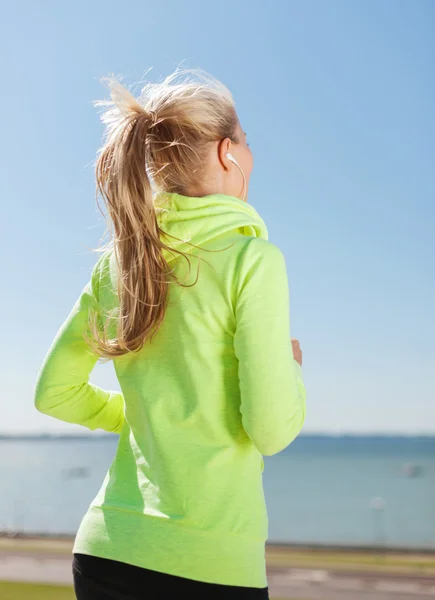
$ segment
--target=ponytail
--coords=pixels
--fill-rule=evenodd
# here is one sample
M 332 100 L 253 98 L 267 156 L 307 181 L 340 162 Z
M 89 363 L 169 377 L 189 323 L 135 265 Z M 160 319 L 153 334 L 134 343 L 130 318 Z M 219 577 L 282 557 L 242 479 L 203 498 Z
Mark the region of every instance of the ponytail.
M 108 126 L 107 141 L 98 158 L 96 168 L 97 188 L 105 203 L 113 226 L 114 248 L 118 269 L 118 287 L 119 309 L 116 339 L 109 339 L 107 331 L 97 331 L 95 318 L 90 326 L 95 348 L 102 357 L 112 358 L 141 349 L 146 339 L 152 338 L 162 322 L 167 304 L 169 268 L 162 251 L 165 246 L 161 241 L 159 228 L 153 203 L 153 194 L 147 170 L 147 138 L 155 117 L 144 110 L 132 95 L 117 82 L 112 82 L 112 97 L 117 104 L 102 117 Z

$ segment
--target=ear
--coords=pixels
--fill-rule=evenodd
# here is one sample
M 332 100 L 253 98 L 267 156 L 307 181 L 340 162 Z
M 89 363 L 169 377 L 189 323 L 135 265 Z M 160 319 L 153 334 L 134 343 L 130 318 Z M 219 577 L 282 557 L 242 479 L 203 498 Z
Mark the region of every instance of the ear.
M 231 148 L 231 141 L 229 138 L 225 138 L 225 139 L 218 143 L 218 158 L 221 165 L 225 171 L 229 171 L 232 165 L 230 160 L 227 157 L 227 153 L 229 153 Z

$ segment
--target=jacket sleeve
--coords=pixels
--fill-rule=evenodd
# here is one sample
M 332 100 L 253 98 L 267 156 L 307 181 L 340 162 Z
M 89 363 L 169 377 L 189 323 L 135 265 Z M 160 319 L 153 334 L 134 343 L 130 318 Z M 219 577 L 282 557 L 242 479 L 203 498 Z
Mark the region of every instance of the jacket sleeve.
M 124 422 L 124 399 L 122 393 L 106 391 L 89 382 L 89 377 L 98 359 L 97 355 L 93 353 L 86 342 L 84 337 L 88 327 L 89 309 L 98 305 L 99 268 L 104 256 L 95 267 L 90 283 L 86 286 L 67 319 L 58 332 L 40 370 L 35 391 L 35 407 L 41 412 L 65 422 L 82 425 L 92 430 L 99 429 L 119 433 L 122 429 Z
M 236 304 L 235 352 L 239 363 L 239 379 L 243 428 L 262 455 L 273 455 L 287 447 L 300 432 L 305 418 L 305 403 L 306 395 L 301 366 L 294 360 L 290 334 L 289 297 L 288 283 L 285 260 L 280 250 L 268 242 L 255 238 L 248 243 L 241 262 Z

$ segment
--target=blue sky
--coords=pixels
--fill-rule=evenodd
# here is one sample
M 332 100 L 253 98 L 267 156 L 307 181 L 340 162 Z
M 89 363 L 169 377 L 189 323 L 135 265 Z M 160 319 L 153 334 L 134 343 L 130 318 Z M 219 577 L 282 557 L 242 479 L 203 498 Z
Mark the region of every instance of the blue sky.
M 88 249 L 97 246 L 105 227 L 95 208 L 92 164 L 103 131 L 91 102 L 106 95 L 99 78 L 112 73 L 123 75 L 128 85 L 139 81 L 150 66 L 152 80 L 169 73 L 184 59 L 189 67 L 201 67 L 225 82 L 232 91 L 257 162 L 249 198 L 268 224 L 270 237 L 286 254 L 291 290 L 293 336 L 300 338 L 304 350 L 308 405 L 307 431 L 344 432 L 435 432 L 435 81 L 435 4 L 430 0 L 308 0 L 172 1 L 115 3 L 111 0 L 64 2 L 28 0 L 3 6 L 0 32 L 2 143 L 0 147 L 2 226 L 1 230 L 3 343 L 1 347 L 2 431 L 63 431 L 71 429 L 34 412 L 32 392 L 37 372 L 49 344 L 88 278 L 95 258 Z M 94 382 L 111 387 L 117 385 L 109 365 L 96 368 Z

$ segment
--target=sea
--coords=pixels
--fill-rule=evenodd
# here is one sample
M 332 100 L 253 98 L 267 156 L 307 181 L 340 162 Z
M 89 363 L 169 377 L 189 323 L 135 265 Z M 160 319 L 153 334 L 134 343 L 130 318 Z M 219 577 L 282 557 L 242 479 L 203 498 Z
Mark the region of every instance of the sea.
M 372 546 L 412 549 L 435 549 L 435 437 L 418 437 L 348 436 L 338 437 L 302 435 L 289 448 L 278 455 L 265 459 L 264 485 L 269 517 L 270 542 L 313 545 Z M 93 436 L 89 437 L 0 437 L 0 532 L 18 532 L 32 534 L 74 534 L 86 509 L 98 490 L 116 451 L 117 438 L 113 436 Z

